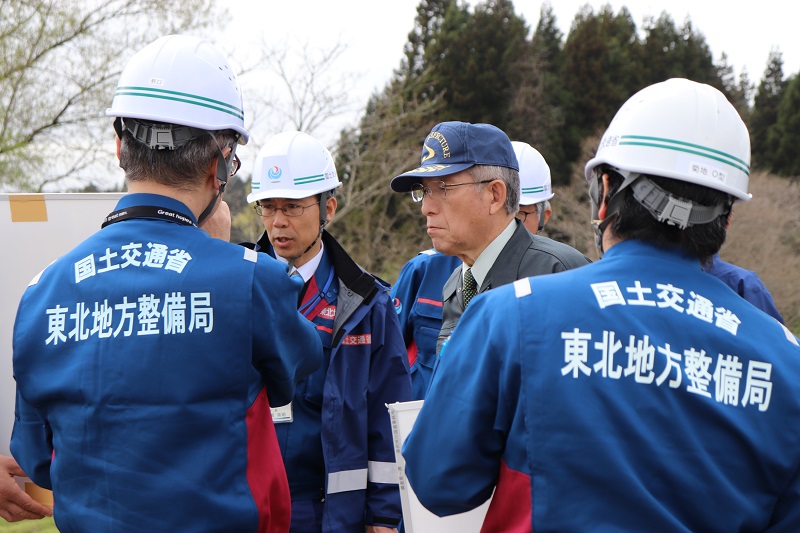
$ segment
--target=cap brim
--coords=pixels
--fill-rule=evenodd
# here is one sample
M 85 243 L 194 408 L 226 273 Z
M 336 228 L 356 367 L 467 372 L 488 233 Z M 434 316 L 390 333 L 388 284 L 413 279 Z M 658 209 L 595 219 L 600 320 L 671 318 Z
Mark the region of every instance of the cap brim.
M 462 164 L 442 165 L 431 165 L 419 167 L 392 178 L 391 185 L 392 190 L 396 192 L 410 192 L 413 184 L 420 183 L 423 178 L 441 177 L 450 175 L 467 169 L 476 165 L 473 163 L 460 163 Z

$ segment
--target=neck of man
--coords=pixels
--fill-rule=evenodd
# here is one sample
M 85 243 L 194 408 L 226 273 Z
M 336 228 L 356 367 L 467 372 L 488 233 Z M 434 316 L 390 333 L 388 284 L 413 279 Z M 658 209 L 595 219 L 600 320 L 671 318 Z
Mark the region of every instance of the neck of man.
M 322 245 L 320 236 L 310 250 L 306 252 L 296 259 L 293 265 L 296 269 L 304 265 L 314 258 L 320 251 Z M 285 258 L 287 261 L 292 259 L 290 258 Z
M 470 267 L 472 267 L 477 259 L 490 244 L 507 228 L 509 224 L 514 218 L 514 214 L 508 214 L 504 212 L 504 216 L 495 216 L 489 217 L 486 223 L 487 230 L 483 238 L 478 245 L 469 250 L 464 250 L 463 252 L 456 254 L 460 259 Z
M 206 188 L 191 190 L 178 189 L 167 185 L 152 181 L 128 181 L 128 193 L 141 193 L 162 195 L 179 201 L 183 203 L 189 208 L 196 218 L 203 212 L 212 200 L 217 191 L 208 191 L 204 189 Z
M 602 236 L 603 250 L 607 251 L 616 244 L 625 240 L 613 234 L 610 225 L 604 229 Z

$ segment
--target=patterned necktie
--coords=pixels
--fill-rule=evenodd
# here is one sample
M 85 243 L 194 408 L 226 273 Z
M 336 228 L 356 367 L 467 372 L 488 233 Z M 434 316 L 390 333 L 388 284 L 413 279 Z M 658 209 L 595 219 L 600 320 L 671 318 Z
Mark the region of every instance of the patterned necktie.
M 465 272 L 463 278 L 463 293 L 464 309 L 473 297 L 477 295 L 477 284 L 475 279 L 471 272 L 469 267 Z

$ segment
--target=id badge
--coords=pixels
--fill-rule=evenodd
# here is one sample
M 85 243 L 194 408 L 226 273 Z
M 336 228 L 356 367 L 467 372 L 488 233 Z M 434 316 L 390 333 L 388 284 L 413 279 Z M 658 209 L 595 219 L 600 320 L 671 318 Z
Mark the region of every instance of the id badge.
M 274 424 L 283 423 L 289 423 L 293 422 L 293 417 L 292 404 L 291 402 L 283 406 L 276 407 L 270 409 L 273 421 Z

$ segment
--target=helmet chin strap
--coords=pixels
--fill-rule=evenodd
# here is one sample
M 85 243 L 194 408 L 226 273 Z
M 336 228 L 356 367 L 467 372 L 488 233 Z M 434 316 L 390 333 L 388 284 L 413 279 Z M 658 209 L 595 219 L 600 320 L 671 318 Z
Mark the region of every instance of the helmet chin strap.
M 220 183 L 218 191 L 216 195 L 202 213 L 198 216 L 198 226 L 200 226 L 207 217 L 213 212 L 225 189 L 230 174 L 229 165 L 224 156 L 221 148 L 216 138 L 212 132 L 207 132 L 212 138 L 217 146 L 217 159 L 216 178 Z M 232 162 L 235 155 L 236 145 L 231 147 L 230 158 Z
M 118 117 L 112 122 L 118 137 L 122 139 L 124 131 L 129 131 L 135 140 L 147 146 L 151 149 L 162 150 L 166 149 L 173 150 L 182 146 L 188 142 L 205 134 L 210 135 L 217 147 L 217 159 L 216 178 L 221 183 L 217 193 L 210 203 L 198 218 L 198 227 L 210 215 L 224 192 L 230 173 L 230 167 L 215 136 L 211 131 L 185 126 L 147 124 L 134 119 L 124 119 Z M 238 142 L 231 146 L 230 161 L 233 161 Z
M 302 253 L 288 261 L 288 267 L 287 271 L 291 273 L 293 267 L 296 261 L 306 253 L 311 250 L 321 237 L 326 223 L 321 224 L 318 232 L 315 238 L 312 242 Z
M 608 173 L 604 171 L 592 181 L 590 185 L 589 192 L 592 203 L 592 224 L 595 234 L 595 245 L 601 258 L 604 254 L 603 239 L 603 233 L 610 223 L 613 217 L 618 211 L 621 206 L 623 199 L 621 192 L 631 184 L 641 177 L 641 174 L 622 171 L 617 171 L 624 177 L 623 182 L 617 190 L 606 202 L 606 208 L 602 221 L 598 212 L 606 194 L 606 190 L 601 197 L 599 183 Z
M 601 178 L 597 177 L 590 183 L 589 192 L 592 210 L 591 224 L 595 235 L 595 246 L 601 259 L 604 254 L 604 249 L 602 241 L 603 232 L 610 222 L 608 217 L 601 221 L 599 217 L 599 207 L 602 200 L 600 197 L 599 182 Z
M 293 267 L 296 261 L 306 253 L 313 248 L 316 243 L 320 240 L 324 229 L 327 224 L 327 199 L 329 198 L 330 191 L 326 191 L 320 194 L 319 206 L 320 212 L 320 223 L 319 230 L 315 238 L 312 242 L 302 253 L 288 261 L 288 267 L 287 272 L 291 273 Z M 325 203 L 326 209 L 322 210 L 323 202 Z
M 591 182 L 589 193 L 592 201 L 592 223 L 595 233 L 595 244 L 601 257 L 604 253 L 602 239 L 604 231 L 621 208 L 624 196 L 622 192 L 627 188 L 631 188 L 634 199 L 647 210 L 658 222 L 684 229 L 691 226 L 709 223 L 724 213 L 729 213 L 731 209 L 730 204 L 720 204 L 709 206 L 697 204 L 691 201 L 674 196 L 643 174 L 615 169 L 623 178 L 622 184 L 607 201 L 603 220 L 599 220 L 599 207 L 603 199 L 600 195 L 598 182 L 608 174 L 604 173 Z

